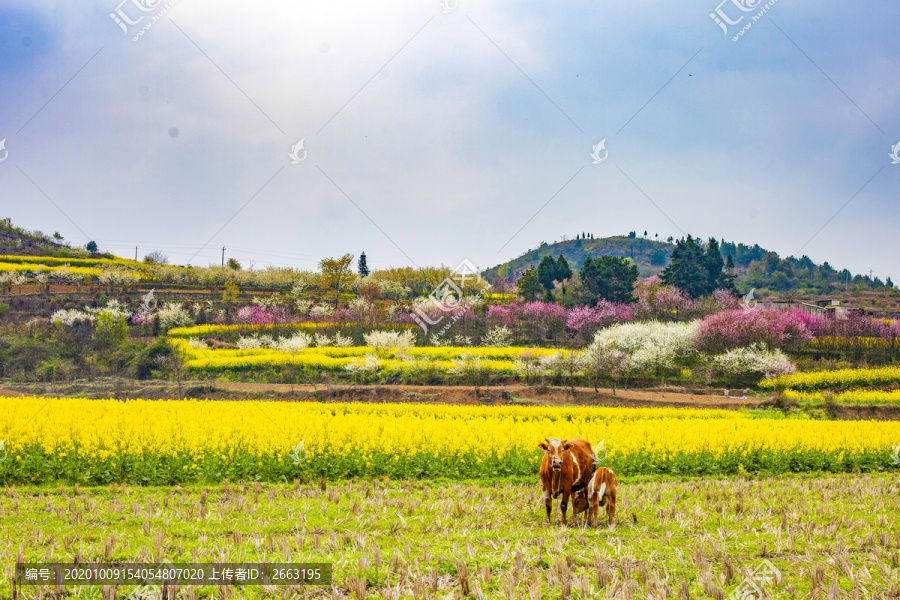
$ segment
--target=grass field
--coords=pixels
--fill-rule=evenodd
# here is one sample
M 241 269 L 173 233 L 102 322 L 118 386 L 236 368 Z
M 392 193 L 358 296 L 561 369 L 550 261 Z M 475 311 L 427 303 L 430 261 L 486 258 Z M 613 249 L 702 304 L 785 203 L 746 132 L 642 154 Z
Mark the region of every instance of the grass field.
M 265 484 L 170 487 L 13 487 L 0 493 L 0 557 L 9 579 L 12 564 L 18 559 L 129 561 L 285 561 L 334 562 L 334 588 L 181 588 L 177 597 L 288 598 L 455 598 L 467 591 L 474 598 L 666 598 L 723 598 L 736 591 L 742 580 L 766 558 L 780 571 L 781 580 L 765 586 L 771 598 L 896 598 L 900 593 L 900 474 L 762 478 L 698 479 L 687 481 L 622 481 L 619 499 L 620 522 L 613 528 L 558 525 L 558 508 L 554 509 L 555 525 L 545 524 L 537 477 L 532 483 L 493 482 L 441 484 L 391 480 L 347 481 L 322 488 L 320 484 Z M 101 598 L 101 588 L 69 589 L 80 598 Z M 34 597 L 37 588 L 25 588 L 25 597 Z M 1 597 L 11 598 L 11 588 L 5 587 Z

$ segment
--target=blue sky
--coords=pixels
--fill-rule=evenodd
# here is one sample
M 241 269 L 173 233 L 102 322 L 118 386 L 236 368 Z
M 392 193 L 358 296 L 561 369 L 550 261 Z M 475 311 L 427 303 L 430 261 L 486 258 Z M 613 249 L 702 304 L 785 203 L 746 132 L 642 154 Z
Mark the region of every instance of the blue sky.
M 321 257 L 366 251 L 371 266 L 456 264 L 466 257 L 485 269 L 546 242 L 588 231 L 599 237 L 646 230 L 663 238 L 689 233 L 763 245 L 785 256 L 798 252 L 840 268 L 897 277 L 900 169 L 888 155 L 900 139 L 900 42 L 892 25 L 900 22 L 900 4 L 885 0 L 865 4 L 779 0 L 735 42 L 710 19 L 716 1 L 602 3 L 448 2 L 445 14 L 439 2 L 247 2 L 192 0 L 142 0 L 67 2 L 6 0 L 0 12 L 0 133 L 9 155 L 0 165 L 0 212 L 25 228 L 61 233 L 75 245 L 95 238 L 103 249 L 125 256 L 161 249 L 177 264 L 219 262 L 222 246 L 241 262 L 313 268 Z M 735 33 L 761 9 L 761 0 L 730 0 L 721 7 Z M 605 137 L 608 159 L 595 165 L 588 154 Z M 109 16 L 117 10 L 135 23 L 125 34 Z M 302 138 L 307 158 L 293 165 L 288 152 Z M 164 9 L 165 13 L 134 43 L 131 37 Z

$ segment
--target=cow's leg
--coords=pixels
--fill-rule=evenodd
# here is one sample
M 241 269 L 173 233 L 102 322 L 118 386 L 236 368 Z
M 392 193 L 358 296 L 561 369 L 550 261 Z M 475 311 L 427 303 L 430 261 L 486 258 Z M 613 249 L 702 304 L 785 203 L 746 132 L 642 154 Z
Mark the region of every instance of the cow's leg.
M 592 527 L 596 527 L 597 525 L 599 509 L 599 497 L 596 493 L 592 495 L 591 500 L 590 511 L 590 523 Z
M 568 502 L 570 494 L 570 490 L 563 490 L 560 502 L 560 506 L 562 522 L 563 525 L 567 525 L 567 514 Z
M 607 512 L 609 524 L 612 525 L 614 521 L 615 514 L 616 508 L 616 492 L 614 488 L 609 494 L 607 498 Z
M 545 505 L 546 511 L 546 515 L 548 523 L 552 523 L 551 517 L 552 511 L 552 498 L 549 489 L 544 488 L 543 493 L 543 497 Z

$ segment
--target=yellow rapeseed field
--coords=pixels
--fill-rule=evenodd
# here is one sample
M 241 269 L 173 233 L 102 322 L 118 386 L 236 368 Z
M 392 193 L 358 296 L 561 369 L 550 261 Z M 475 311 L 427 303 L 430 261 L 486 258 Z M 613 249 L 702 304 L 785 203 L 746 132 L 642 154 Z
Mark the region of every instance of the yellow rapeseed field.
M 900 423 L 864 421 L 841 422 L 754 417 L 744 413 L 717 410 L 520 407 L 481 407 L 401 404 L 355 404 L 189 400 L 181 401 L 0 398 L 0 439 L 5 440 L 6 460 L 0 462 L 0 482 L 71 480 L 87 482 L 132 481 L 139 483 L 168 483 L 229 478 L 251 480 L 291 480 L 295 478 L 369 476 L 461 478 L 535 475 L 542 454 L 536 445 L 546 437 L 582 437 L 595 444 L 605 439 L 605 460 L 622 474 L 695 474 L 757 472 L 875 470 L 895 469 L 890 450 L 900 439 Z

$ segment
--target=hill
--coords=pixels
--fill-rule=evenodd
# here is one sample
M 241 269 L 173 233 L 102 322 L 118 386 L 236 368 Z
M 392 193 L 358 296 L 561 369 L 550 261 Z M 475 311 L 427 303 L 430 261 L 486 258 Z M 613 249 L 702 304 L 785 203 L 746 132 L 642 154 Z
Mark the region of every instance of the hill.
M 527 269 L 538 264 L 544 256 L 556 257 L 562 254 L 573 269 L 580 269 L 586 258 L 593 258 L 606 255 L 631 258 L 637 265 L 641 278 L 659 274 L 668 263 L 674 247 L 673 243 L 660 242 L 644 238 L 625 236 L 615 236 L 606 238 L 565 240 L 551 244 L 543 243 L 537 249 L 531 250 L 519 257 L 486 270 L 483 274 L 489 282 L 496 277 L 513 281 Z
M 890 278 L 884 281 L 877 277 L 852 273 L 848 270 L 837 270 L 827 262 L 816 264 L 808 256 L 782 258 L 776 253 L 756 245 L 721 241 L 720 246 L 723 257 L 731 256 L 734 262 L 737 288 L 743 293 L 754 287 L 757 297 L 775 296 L 780 297 L 813 298 L 819 296 L 859 296 L 869 292 L 894 298 L 900 295 Z M 588 237 L 542 245 L 516 258 L 486 270 L 482 273 L 488 281 L 502 280 L 512 282 L 529 268 L 536 266 L 546 256 L 564 256 L 574 270 L 580 269 L 586 259 L 607 255 L 631 258 L 635 263 L 642 278 L 657 275 L 668 265 L 675 243 L 661 242 L 639 237 L 633 233 L 628 236 L 618 236 L 594 239 Z
M 63 241 L 63 237 L 58 232 L 51 236 L 37 230 L 31 231 L 13 225 L 10 218 L 0 219 L 0 255 L 37 256 L 46 256 L 64 258 L 102 258 L 115 259 L 115 256 L 107 253 L 92 253 L 82 248 L 74 247 Z

